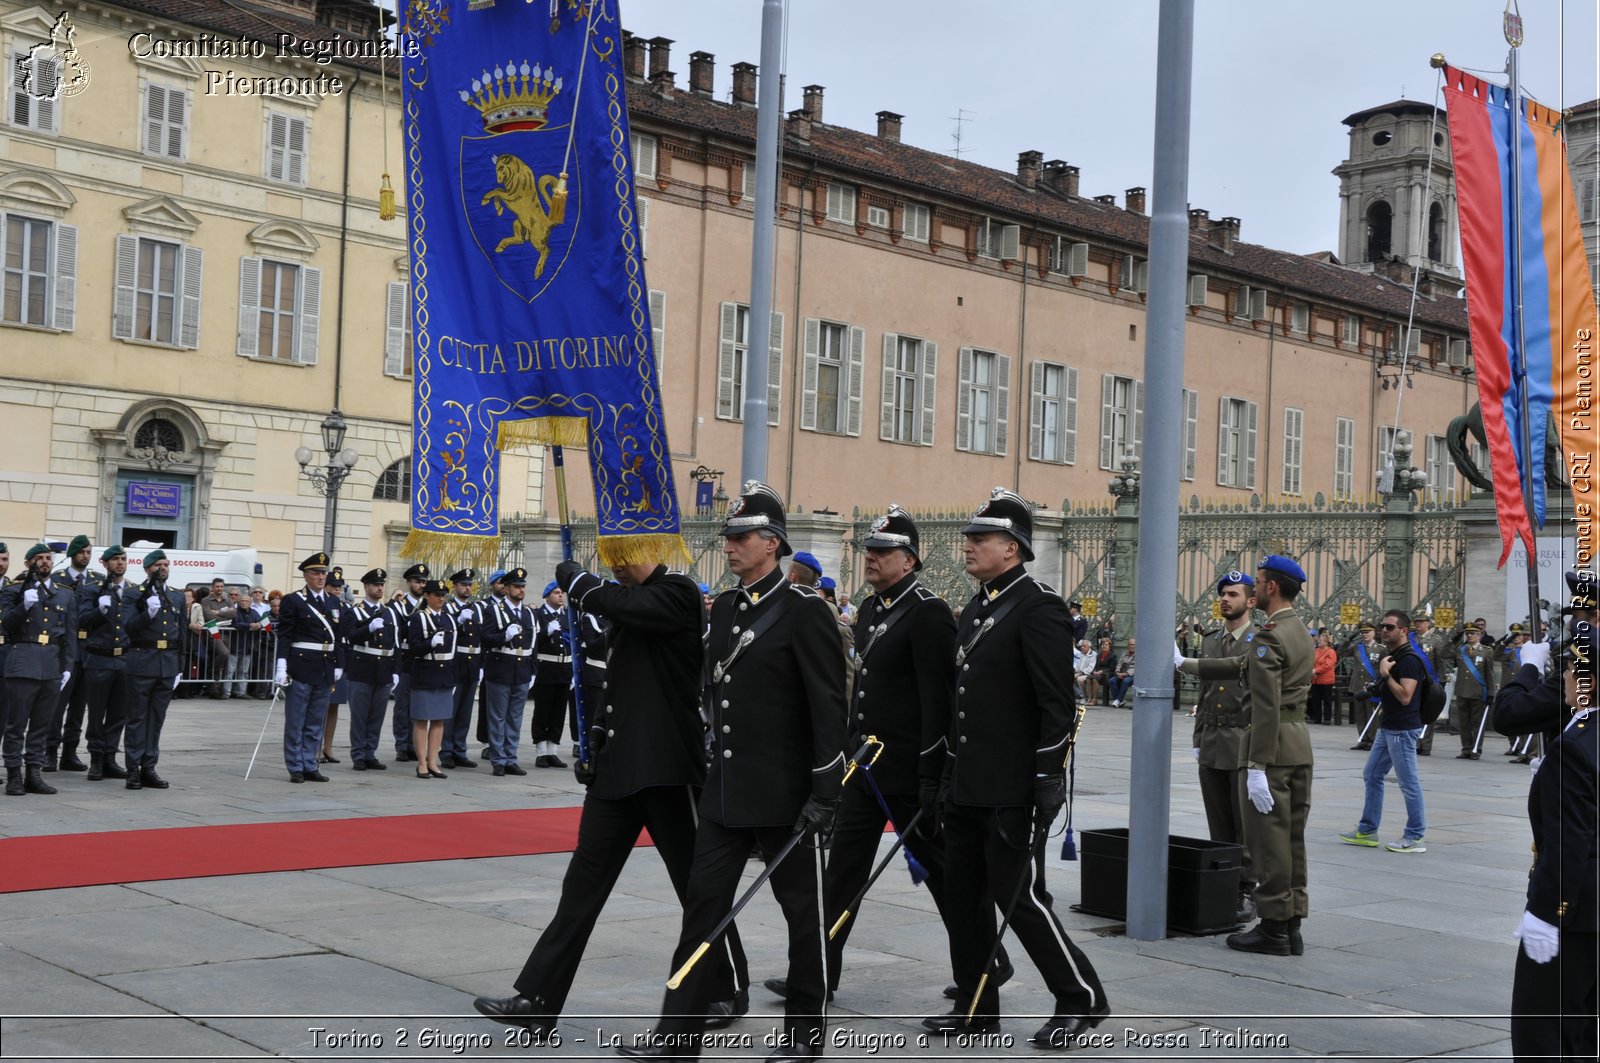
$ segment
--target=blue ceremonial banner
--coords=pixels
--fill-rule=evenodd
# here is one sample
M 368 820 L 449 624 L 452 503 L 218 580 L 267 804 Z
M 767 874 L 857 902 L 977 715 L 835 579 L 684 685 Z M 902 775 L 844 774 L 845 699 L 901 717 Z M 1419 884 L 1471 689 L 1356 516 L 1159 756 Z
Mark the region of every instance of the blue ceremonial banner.
M 633 187 L 619 17 L 614 0 L 498 0 L 410 0 L 404 30 L 417 46 L 403 61 L 404 121 L 414 347 L 413 495 L 406 555 L 494 561 L 498 545 L 499 451 L 540 444 L 586 448 L 591 460 L 601 562 L 614 565 L 685 558 L 659 392 Z

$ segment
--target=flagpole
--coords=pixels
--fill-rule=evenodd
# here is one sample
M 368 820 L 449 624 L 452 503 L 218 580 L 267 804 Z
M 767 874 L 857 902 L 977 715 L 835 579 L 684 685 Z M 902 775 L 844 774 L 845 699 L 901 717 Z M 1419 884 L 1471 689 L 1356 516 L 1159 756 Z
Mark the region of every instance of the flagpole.
M 577 612 L 569 596 L 565 602 L 565 611 L 568 623 L 565 635 L 571 663 L 574 713 L 577 730 L 575 737 L 578 749 L 578 762 L 584 770 L 588 769 L 590 752 L 587 735 L 587 718 L 582 679 L 583 662 Z M 564 464 L 564 447 L 552 444 L 551 451 L 554 472 L 563 561 L 574 560 L 574 539 L 569 514 Z
M 1513 14 L 1513 0 L 1508 5 L 1503 22 L 1504 35 L 1509 47 L 1508 68 L 1510 85 L 1512 162 L 1510 203 L 1512 239 L 1511 268 L 1513 303 L 1513 346 L 1516 356 L 1522 455 L 1522 490 L 1532 544 L 1528 546 L 1526 566 L 1530 635 L 1531 641 L 1540 641 L 1542 634 L 1538 605 L 1538 553 L 1535 520 L 1533 471 L 1535 467 L 1527 373 L 1528 367 L 1525 346 L 1522 237 L 1522 166 L 1521 155 L 1523 120 L 1518 55 L 1523 36 L 1520 14 Z

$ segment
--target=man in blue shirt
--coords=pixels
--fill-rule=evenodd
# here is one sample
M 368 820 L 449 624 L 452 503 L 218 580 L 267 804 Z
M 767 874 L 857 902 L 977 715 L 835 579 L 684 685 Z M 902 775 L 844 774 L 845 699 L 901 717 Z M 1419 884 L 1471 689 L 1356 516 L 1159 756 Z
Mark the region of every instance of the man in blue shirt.
M 1424 730 L 1420 713 L 1422 685 L 1428 676 L 1424 662 L 1409 642 L 1410 618 L 1403 612 L 1391 610 L 1385 614 L 1378 633 L 1390 653 L 1377 665 L 1378 679 L 1370 690 L 1380 698 L 1380 717 L 1377 735 L 1363 773 L 1365 800 L 1361 818 L 1355 830 L 1338 835 L 1347 844 L 1376 848 L 1380 844 L 1377 834 L 1382 814 L 1385 779 L 1392 765 L 1407 808 L 1407 825 L 1400 841 L 1383 846 L 1391 852 L 1424 853 L 1425 815 L 1416 757 L 1416 745 Z

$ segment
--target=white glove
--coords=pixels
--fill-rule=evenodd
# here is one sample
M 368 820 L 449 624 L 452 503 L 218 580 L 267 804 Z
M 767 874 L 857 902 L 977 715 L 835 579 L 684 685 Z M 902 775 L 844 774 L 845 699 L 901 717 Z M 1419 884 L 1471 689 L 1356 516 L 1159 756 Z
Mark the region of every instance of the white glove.
M 507 626 L 504 632 L 504 636 L 508 640 L 518 637 L 522 631 L 520 624 L 516 623 L 512 623 Z
M 71 670 L 66 670 L 62 674 L 59 690 L 64 690 L 70 682 L 72 675 Z
M 1200 748 L 1196 746 L 1192 748 L 1193 759 L 1197 762 L 1200 760 Z
M 398 686 L 399 674 L 391 674 L 391 688 Z
M 383 629 L 385 625 L 385 619 L 382 617 L 376 617 L 368 624 L 368 630 L 375 633 Z
M 38 603 L 40 596 L 37 589 L 29 589 L 24 591 L 22 598 L 25 608 L 31 608 Z
M 1557 927 L 1544 921 L 1530 912 L 1524 911 L 1520 925 L 1512 936 L 1521 940 L 1523 950 L 1534 963 L 1544 964 L 1554 959 L 1559 952 L 1559 932 Z
M 481 685 L 484 681 L 485 675 L 484 669 L 480 668 L 477 674 L 477 683 Z
M 334 670 L 334 681 L 337 682 L 342 679 L 344 673 L 344 669 L 337 666 Z
M 1534 665 L 1542 674 L 1547 668 L 1551 653 L 1549 641 L 1544 642 L 1528 643 L 1521 647 L 1521 664 L 1526 665 Z
M 430 645 L 435 648 L 442 647 L 446 640 L 446 635 L 443 631 L 434 633 L 430 641 Z
M 1264 769 L 1247 769 L 1247 792 L 1249 799 L 1258 812 L 1262 814 L 1267 814 L 1271 812 L 1274 806 L 1274 800 L 1270 792 Z
M 152 596 L 146 600 L 146 607 L 147 615 L 152 618 L 160 611 L 161 605 L 160 598 Z
M 290 685 L 287 668 L 287 662 L 283 659 L 278 659 L 276 666 L 274 680 L 275 684 L 281 687 L 286 687 Z
M 553 620 L 547 623 L 546 634 L 550 636 L 554 636 L 559 634 L 561 629 L 559 621 Z
M 1542 764 L 1543 757 L 1536 756 L 1530 760 L 1529 766 L 1531 775 L 1537 775 L 1539 769 Z
M 112 600 L 110 595 L 103 595 L 98 598 L 98 606 L 102 613 L 108 613 L 112 605 Z
M 1174 654 L 1173 663 L 1174 669 L 1181 670 L 1185 657 L 1175 642 L 1174 645 Z
M 181 673 L 174 676 L 172 688 L 175 691 L 178 687 L 181 681 L 182 677 Z

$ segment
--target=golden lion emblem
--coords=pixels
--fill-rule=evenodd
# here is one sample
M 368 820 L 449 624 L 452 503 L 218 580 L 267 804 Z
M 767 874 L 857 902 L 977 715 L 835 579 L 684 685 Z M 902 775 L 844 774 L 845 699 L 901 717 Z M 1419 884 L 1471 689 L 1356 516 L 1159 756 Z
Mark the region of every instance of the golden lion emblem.
M 514 217 L 511 235 L 500 241 L 494 249 L 497 254 L 512 246 L 525 243 L 533 245 L 540 253 L 532 276 L 540 278 L 549 254 L 549 235 L 555 224 L 550 217 L 551 193 L 558 183 L 554 174 L 537 177 L 527 164 L 515 156 L 503 154 L 494 156 L 498 186 L 484 195 L 480 204 L 493 204 L 498 217 L 508 208 Z

